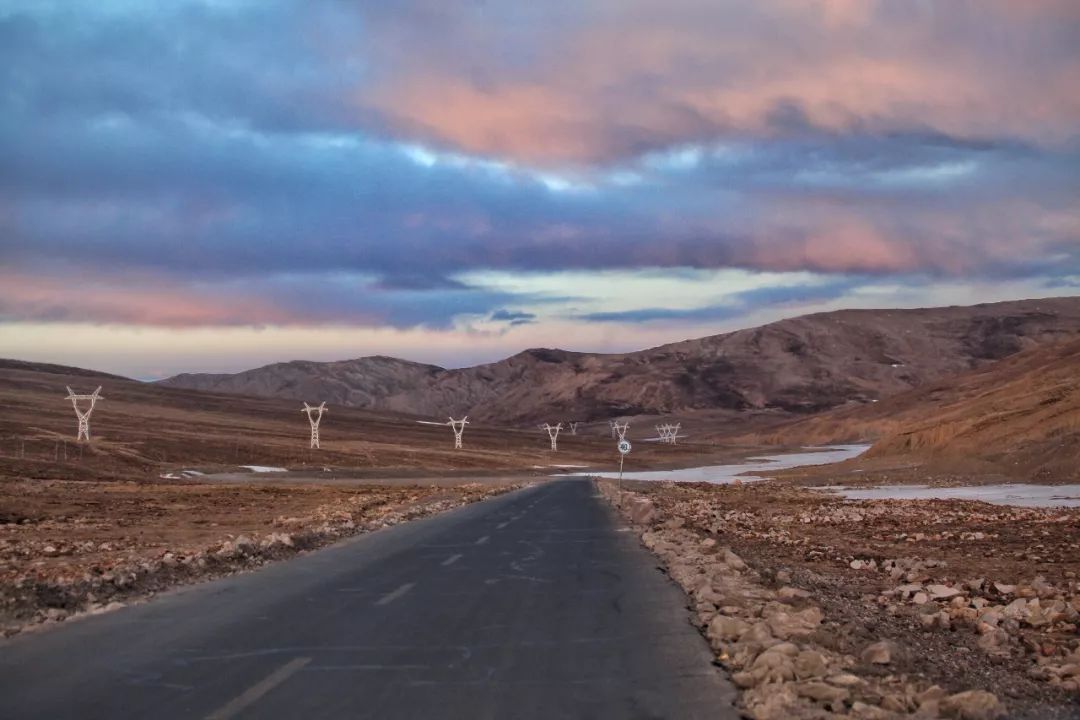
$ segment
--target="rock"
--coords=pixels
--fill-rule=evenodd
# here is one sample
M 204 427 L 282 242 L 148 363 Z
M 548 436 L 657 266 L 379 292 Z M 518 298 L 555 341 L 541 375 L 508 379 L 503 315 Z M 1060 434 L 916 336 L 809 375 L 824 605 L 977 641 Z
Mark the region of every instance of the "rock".
M 918 583 L 909 583 L 897 587 L 894 592 L 904 598 L 908 597 L 923 590 L 923 586 Z
M 863 720 L 891 720 L 894 716 L 887 711 L 860 701 L 856 701 L 852 706 L 851 711 L 851 716 Z
M 706 634 L 710 641 L 718 642 L 728 642 L 736 640 L 743 636 L 751 628 L 750 624 L 741 619 L 719 615 L 712 619 L 708 627 Z
M 738 571 L 743 571 L 747 567 L 744 561 L 736 554 L 729 549 L 725 549 L 723 553 L 723 561 L 731 568 Z
M 1003 616 L 1007 618 L 1018 620 L 1025 618 L 1028 615 L 1027 600 L 1023 598 L 1017 598 L 1004 608 L 1002 611 Z
M 804 650 L 797 655 L 793 664 L 796 677 L 801 680 L 824 677 L 828 671 L 827 662 L 825 656 L 818 652 L 810 650 Z
M 823 618 L 822 612 L 816 606 L 797 612 L 788 612 L 780 611 L 768 618 L 767 623 L 772 635 L 780 639 L 787 639 L 793 637 L 808 635 L 818 628 Z
M 832 675 L 826 678 L 826 681 L 834 685 L 841 687 L 845 687 L 849 688 L 864 684 L 865 681 L 853 674 L 847 673 L 839 673 L 841 674 Z
M 983 690 L 970 690 L 951 695 L 942 700 L 940 704 L 941 711 L 945 717 L 961 720 L 994 720 L 1004 715 L 1004 709 L 994 694 Z
M 798 695 L 820 702 L 835 703 L 842 702 L 848 698 L 849 692 L 847 689 L 836 687 L 820 681 L 809 681 L 796 684 L 795 689 Z
M 921 591 L 914 594 L 912 598 L 912 602 L 917 605 L 923 605 L 927 603 L 930 599 L 927 593 Z
M 658 514 L 652 501 L 645 498 L 636 497 L 631 500 L 629 511 L 629 516 L 632 523 L 639 525 L 651 525 L 656 519 Z
M 855 559 L 857 560 L 852 560 L 849 564 L 850 568 L 856 570 L 861 570 L 864 566 L 864 562 L 861 560 Z
M 58 555 L 59 553 L 58 549 L 52 545 L 47 545 L 42 548 L 42 554 L 50 557 Z
M 944 585 L 938 584 L 927 586 L 926 590 L 929 592 L 931 599 L 937 600 L 950 599 L 961 594 L 959 589 Z
M 940 701 L 944 699 L 948 696 L 948 692 L 938 685 L 932 685 L 932 686 L 917 694 L 915 700 L 921 705 L 929 701 Z
M 784 584 L 789 583 L 793 580 L 790 572 L 786 570 L 781 570 L 776 572 L 776 582 Z
M 749 671 L 754 686 L 764 683 L 786 682 L 794 679 L 794 665 L 792 657 L 780 650 L 778 646 L 769 649 L 759 655 L 754 661 Z
M 861 653 L 860 656 L 863 662 L 882 665 L 891 663 L 895 646 L 891 641 L 883 640 L 867 646 Z
M 810 592 L 801 589 L 787 586 L 781 588 L 777 593 L 777 597 L 782 600 L 803 599 L 810 597 Z
M 717 541 L 713 538 L 703 538 L 699 544 L 704 548 L 711 548 L 717 546 Z
M 993 585 L 997 592 L 1003 595 L 1009 595 L 1014 593 L 1016 589 L 1016 585 L 1009 585 L 995 582 Z

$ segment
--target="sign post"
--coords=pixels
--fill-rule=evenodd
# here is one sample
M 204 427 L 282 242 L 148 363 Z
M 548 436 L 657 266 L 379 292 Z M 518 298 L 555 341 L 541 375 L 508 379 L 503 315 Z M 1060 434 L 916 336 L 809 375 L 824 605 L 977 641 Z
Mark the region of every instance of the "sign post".
M 625 439 L 621 439 L 618 444 L 617 448 L 620 454 L 619 486 L 620 490 L 623 476 L 623 466 L 625 457 L 631 450 L 631 443 Z

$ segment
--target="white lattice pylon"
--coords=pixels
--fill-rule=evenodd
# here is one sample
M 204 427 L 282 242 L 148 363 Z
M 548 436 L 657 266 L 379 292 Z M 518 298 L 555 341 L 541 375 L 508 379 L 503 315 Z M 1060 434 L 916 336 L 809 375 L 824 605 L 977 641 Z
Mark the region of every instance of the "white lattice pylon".
M 614 420 L 609 420 L 609 425 L 611 429 L 611 435 L 612 439 L 615 439 L 617 435 L 617 431 L 618 421 Z
M 102 399 L 100 395 L 101 387 L 100 385 L 92 394 L 75 394 L 70 387 L 66 387 L 69 394 L 66 399 L 71 400 L 78 420 L 78 430 L 77 441 L 85 439 L 88 443 L 90 440 L 89 419 L 97 400 Z M 89 400 L 90 406 L 85 411 L 81 410 L 78 403 L 81 400 Z
M 311 427 L 310 443 L 309 447 L 312 449 L 320 449 L 320 444 L 319 427 L 323 414 L 328 411 L 325 407 L 325 401 L 316 407 L 309 406 L 308 403 L 304 402 L 304 407 L 301 411 L 306 413 Z
M 618 438 L 620 441 L 624 440 L 629 427 L 629 422 L 625 421 L 621 423 L 614 421 L 613 426 L 613 437 L 617 434 Z
M 459 420 L 455 420 L 450 416 L 448 424 L 452 428 L 455 438 L 454 449 L 460 449 L 463 447 L 462 442 L 462 437 L 465 425 L 469 424 L 466 416 Z
M 552 451 L 557 451 L 557 438 L 559 433 L 562 428 L 562 422 L 554 426 L 546 423 L 541 427 L 548 432 L 551 442 L 551 447 Z
M 672 426 L 669 426 L 669 443 L 673 445 L 677 444 L 677 438 L 679 431 L 681 427 L 681 423 L 678 423 Z
M 571 421 L 567 424 L 570 430 L 570 434 L 576 436 L 577 432 L 577 428 L 580 424 L 580 421 Z

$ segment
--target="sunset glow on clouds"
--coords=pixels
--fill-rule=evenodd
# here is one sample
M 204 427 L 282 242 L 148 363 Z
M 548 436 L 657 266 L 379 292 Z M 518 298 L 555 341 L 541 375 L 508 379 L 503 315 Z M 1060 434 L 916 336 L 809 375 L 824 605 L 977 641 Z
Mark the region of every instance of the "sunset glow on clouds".
M 624 350 L 834 307 L 931 305 L 1077 293 L 1080 259 L 1080 5 L 1070 0 L 949 2 L 866 0 L 723 2 L 612 0 L 537 3 L 303 2 L 75 3 L 7 0 L 0 13 L 0 355 L 59 361 L 148 377 L 186 370 L 228 370 L 297 357 L 327 359 L 381 353 L 452 365 L 490 360 L 538 344 L 585 350 Z

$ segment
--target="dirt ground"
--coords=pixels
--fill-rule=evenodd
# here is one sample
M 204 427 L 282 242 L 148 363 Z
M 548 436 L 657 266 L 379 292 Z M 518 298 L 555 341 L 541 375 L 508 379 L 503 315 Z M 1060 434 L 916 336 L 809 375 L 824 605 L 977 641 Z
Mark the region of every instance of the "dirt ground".
M 321 424 L 321 449 L 309 449 L 309 425 L 297 402 L 177 390 L 110 377 L 94 378 L 0 367 L 0 480 L 27 478 L 81 480 L 157 480 L 162 475 L 192 469 L 207 472 L 231 472 L 243 465 L 277 466 L 306 471 L 328 468 L 351 477 L 421 477 L 434 474 L 502 474 L 510 471 L 540 476 L 560 471 L 556 465 L 580 465 L 598 469 L 617 468 L 618 454 L 606 422 L 582 425 L 575 436 L 566 428 L 558 436 L 558 452 L 552 452 L 547 432 L 538 428 L 511 428 L 472 422 L 464 431 L 464 450 L 454 449 L 451 428 L 418 422 L 445 422 L 445 417 L 426 418 L 332 406 Z M 633 463 L 640 469 L 723 463 L 754 449 L 689 442 L 673 445 L 645 441 L 654 436 L 656 419 L 633 421 L 628 436 L 634 443 Z M 101 384 L 103 397 L 91 416 L 92 443 L 75 443 L 76 419 L 65 387 L 86 392 Z M 684 428 L 684 434 L 700 429 L 692 422 Z
M 444 483 L 429 483 L 422 486 L 393 483 L 357 485 L 236 485 L 187 482 L 155 483 L 28 480 L 0 482 L 0 631 L 9 635 L 31 624 L 59 622 L 83 612 L 98 612 L 179 585 L 243 570 L 333 542 L 338 539 L 482 499 L 521 486 L 512 480 L 465 482 L 459 479 Z
M 624 483 L 631 502 L 621 503 L 649 527 L 645 543 L 660 548 L 677 580 L 683 563 L 709 568 L 708 553 L 731 551 L 749 567 L 737 581 L 758 589 L 733 593 L 721 574 L 708 592 L 727 597 L 720 601 L 702 593 L 699 576 L 691 572 L 687 586 L 720 659 L 741 678 L 750 717 L 890 717 L 922 712 L 924 717 L 1080 718 L 1080 509 L 1028 509 L 961 501 L 851 501 L 777 481 L 722 486 L 716 484 Z M 825 653 L 858 679 L 845 686 L 791 677 L 790 707 L 778 705 L 786 680 L 759 677 L 755 658 L 770 646 L 727 634 L 729 625 L 752 627 L 777 601 L 819 608 L 822 623 L 804 637 L 800 649 Z M 961 708 L 941 693 L 994 693 L 997 705 L 983 711 Z M 884 664 L 868 660 L 867 647 L 882 642 L 889 644 L 891 657 Z M 978 705 L 985 696 L 962 696 Z M 702 558 L 701 543 L 714 547 Z M 746 597 L 763 598 L 756 607 Z

